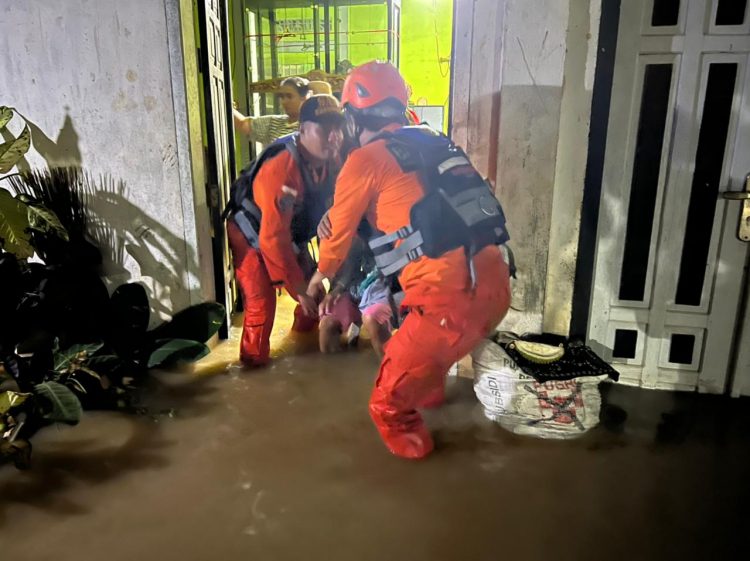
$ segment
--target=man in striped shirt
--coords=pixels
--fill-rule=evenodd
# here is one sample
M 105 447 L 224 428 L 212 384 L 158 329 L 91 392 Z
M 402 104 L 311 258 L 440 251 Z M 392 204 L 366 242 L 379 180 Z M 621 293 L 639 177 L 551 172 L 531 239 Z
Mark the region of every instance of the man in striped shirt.
M 307 79 L 299 77 L 290 77 L 282 81 L 277 95 L 281 102 L 285 115 L 245 116 L 235 109 L 233 113 L 235 129 L 244 134 L 252 141 L 261 143 L 264 147 L 282 136 L 296 132 L 299 127 L 299 115 L 301 103 L 310 95 L 309 83 Z

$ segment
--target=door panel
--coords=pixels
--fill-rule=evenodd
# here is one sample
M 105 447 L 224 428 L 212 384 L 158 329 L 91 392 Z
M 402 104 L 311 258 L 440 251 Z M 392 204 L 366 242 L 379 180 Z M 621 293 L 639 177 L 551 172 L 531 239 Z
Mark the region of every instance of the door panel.
M 748 54 L 750 50 L 746 13 L 739 25 L 736 9 L 724 13 L 722 21 L 733 22 L 730 27 L 716 25 L 719 0 L 636 0 L 622 3 L 603 182 L 589 330 L 589 339 L 621 372 L 624 382 L 646 387 L 724 392 L 742 293 L 747 246 L 736 238 L 739 203 L 722 199 L 722 191 L 741 190 L 750 167 L 750 109 L 748 105 Z

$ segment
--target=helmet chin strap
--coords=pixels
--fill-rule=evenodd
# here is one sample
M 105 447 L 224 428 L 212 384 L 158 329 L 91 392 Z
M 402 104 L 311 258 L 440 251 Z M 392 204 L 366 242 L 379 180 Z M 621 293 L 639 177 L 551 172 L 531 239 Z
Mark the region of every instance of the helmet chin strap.
M 354 146 L 361 147 L 360 137 L 366 128 L 360 124 L 360 119 L 370 116 L 375 117 L 379 117 L 385 119 L 389 119 L 394 123 L 399 123 L 403 125 L 408 125 L 409 123 L 405 113 L 405 109 L 397 113 L 387 109 L 382 110 L 382 114 L 376 115 L 371 115 L 358 110 L 346 105 L 344 109 L 344 113 L 346 122 L 345 129 L 345 133 L 349 140 L 351 140 Z
M 348 108 L 345 111 L 345 117 L 346 121 L 345 132 L 347 136 L 355 146 L 360 147 L 360 136 L 362 132 L 362 127 L 357 122 L 355 111 Z

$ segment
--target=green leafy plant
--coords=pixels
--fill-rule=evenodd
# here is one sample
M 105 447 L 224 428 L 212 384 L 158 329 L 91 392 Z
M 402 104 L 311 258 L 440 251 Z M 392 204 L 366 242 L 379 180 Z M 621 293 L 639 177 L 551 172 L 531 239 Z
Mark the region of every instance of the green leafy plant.
M 14 174 L 7 182 L 13 193 L 0 188 L 0 277 L 3 287 L 0 293 L 0 383 L 0 461 L 10 461 L 20 468 L 30 467 L 31 438 L 36 431 L 52 422 L 77 423 L 84 409 L 129 409 L 132 391 L 147 375 L 150 368 L 168 368 L 182 362 L 192 362 L 209 353 L 206 343 L 218 331 L 224 320 L 224 307 L 216 303 L 204 303 L 179 312 L 169 321 L 150 329 L 150 304 L 145 288 L 137 283 L 122 284 L 110 296 L 100 277 L 101 252 L 89 239 L 87 231 L 88 221 L 84 193 L 92 191 L 91 178 L 77 170 L 55 169 Z M 7 124 L 9 118 L 7 108 L 0 108 L 0 123 Z
M 30 240 L 30 222 L 28 216 L 28 207 L 21 201 L 13 197 L 8 191 L 0 189 L 0 247 L 6 251 L 13 253 L 16 257 L 24 259 L 33 256 L 33 250 Z
M 57 382 L 51 381 L 35 385 L 35 394 L 45 400 L 50 405 L 44 411 L 43 415 L 45 419 L 54 422 L 60 422 L 68 424 L 77 424 L 80 420 L 82 413 L 81 403 L 73 392 L 66 386 Z
M 29 149 L 31 145 L 31 132 L 27 123 L 18 137 L 14 137 L 7 129 L 8 123 L 13 119 L 14 113 L 13 107 L 0 106 L 0 131 L 5 130 L 5 135 L 11 138 L 0 145 L 0 173 L 7 173 L 15 166 Z
M 28 209 L 23 202 L 11 196 L 7 191 L 0 189 L 0 247 L 16 255 L 20 258 L 27 258 L 33 256 L 33 250 L 30 243 L 30 235 L 28 231 L 30 224 Z M 30 148 L 31 135 L 27 124 L 17 138 L 6 128 L 15 115 L 13 109 L 5 106 L 0 106 L 0 132 L 10 139 L 0 145 L 0 173 L 6 173 L 12 169 Z

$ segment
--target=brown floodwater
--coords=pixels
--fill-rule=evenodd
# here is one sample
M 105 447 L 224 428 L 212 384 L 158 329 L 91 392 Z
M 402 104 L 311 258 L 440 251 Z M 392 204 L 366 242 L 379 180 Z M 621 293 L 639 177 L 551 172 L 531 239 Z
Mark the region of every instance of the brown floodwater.
M 312 351 L 315 341 L 289 339 L 285 322 L 274 337 L 276 359 L 266 370 L 246 371 L 226 365 L 236 357 L 237 332 L 191 375 L 163 373 L 155 377 L 145 400 L 148 414 L 87 413 L 79 426 L 46 429 L 34 438 L 33 470 L 20 473 L 10 466 L 0 467 L 0 559 L 12 561 L 76 561 L 391 560 L 631 560 L 742 559 L 750 530 L 750 449 L 748 438 L 750 403 L 742 400 L 604 386 L 606 422 L 576 441 L 547 441 L 512 435 L 484 419 L 467 378 L 451 378 L 447 405 L 427 416 L 436 436 L 437 450 L 428 460 L 412 463 L 388 455 L 367 416 L 366 403 L 378 364 L 370 350 L 323 357 Z

